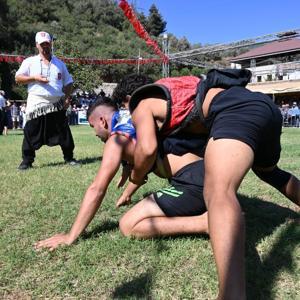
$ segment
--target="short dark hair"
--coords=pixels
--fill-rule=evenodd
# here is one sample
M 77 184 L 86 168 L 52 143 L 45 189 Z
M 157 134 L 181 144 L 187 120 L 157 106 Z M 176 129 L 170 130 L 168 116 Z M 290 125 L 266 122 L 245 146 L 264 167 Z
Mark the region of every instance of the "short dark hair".
M 144 85 L 149 84 L 154 82 L 152 78 L 145 75 L 139 74 L 132 74 L 125 76 L 118 84 L 114 90 L 113 94 L 112 95 L 112 99 L 119 107 L 122 103 L 126 102 L 126 97 L 127 95 L 131 95 L 136 89 Z
M 90 116 L 93 112 L 98 106 L 105 106 L 113 108 L 114 110 L 118 110 L 118 107 L 116 103 L 110 98 L 105 96 L 103 97 L 99 96 L 96 101 L 92 103 L 89 107 L 87 111 L 87 120 L 88 120 Z

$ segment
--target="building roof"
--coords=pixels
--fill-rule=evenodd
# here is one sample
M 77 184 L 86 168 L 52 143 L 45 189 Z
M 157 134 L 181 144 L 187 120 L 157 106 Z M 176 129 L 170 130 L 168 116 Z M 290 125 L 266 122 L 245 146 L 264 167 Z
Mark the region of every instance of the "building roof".
M 296 51 L 300 51 L 300 39 L 296 38 L 292 38 L 288 39 L 283 39 L 275 41 L 253 49 L 245 53 L 235 57 L 230 60 L 233 62 L 235 62 L 247 60 L 254 58 L 269 56 L 279 54 L 292 52 Z
M 287 81 L 268 82 L 256 83 L 249 83 L 247 86 L 248 89 L 252 91 L 258 92 L 262 92 L 266 94 L 279 94 L 296 92 L 300 92 L 300 80 L 291 80 Z

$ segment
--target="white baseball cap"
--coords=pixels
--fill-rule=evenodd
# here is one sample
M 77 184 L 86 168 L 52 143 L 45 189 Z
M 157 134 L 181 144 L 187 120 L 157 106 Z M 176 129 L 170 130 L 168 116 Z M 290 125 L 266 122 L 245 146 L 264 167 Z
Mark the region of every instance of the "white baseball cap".
M 36 43 L 40 44 L 44 42 L 46 42 L 51 43 L 52 39 L 49 33 L 41 31 L 42 32 L 37 32 L 35 38 Z

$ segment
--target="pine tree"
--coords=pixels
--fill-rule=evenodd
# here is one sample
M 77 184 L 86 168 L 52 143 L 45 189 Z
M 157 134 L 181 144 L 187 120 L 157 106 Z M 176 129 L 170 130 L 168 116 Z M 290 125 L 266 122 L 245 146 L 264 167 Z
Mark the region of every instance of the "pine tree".
M 157 37 L 158 36 L 162 33 L 165 32 L 166 24 L 167 24 L 166 21 L 164 21 L 161 15 L 155 5 L 154 4 L 150 7 L 149 12 L 149 14 L 147 22 L 147 29 L 149 33 L 150 34 Z
M 139 12 L 141 13 L 137 13 L 137 16 L 140 22 L 144 27 L 145 29 L 149 29 L 146 27 L 148 26 L 148 22 L 147 18 L 143 12 Z

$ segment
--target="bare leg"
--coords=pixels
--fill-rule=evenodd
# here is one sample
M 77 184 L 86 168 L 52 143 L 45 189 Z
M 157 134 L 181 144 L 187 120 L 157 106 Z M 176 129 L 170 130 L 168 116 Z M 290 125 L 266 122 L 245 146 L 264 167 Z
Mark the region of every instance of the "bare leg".
M 204 233 L 208 234 L 208 227 L 207 212 L 202 215 L 198 216 L 174 217 L 154 217 L 145 219 L 136 225 L 133 229 L 133 235 L 140 238 L 149 238 L 161 236 L 166 236 L 183 235 Z
M 277 167 L 278 166 L 274 166 L 267 168 L 262 168 L 256 166 L 252 168 L 254 172 L 260 179 L 274 187 L 286 197 L 294 203 L 299 206 L 300 206 L 300 183 L 299 179 L 290 173 Z M 281 180 L 285 180 L 286 175 L 287 177 L 288 175 L 288 180 L 284 186 L 279 188 L 279 184 Z M 280 178 L 283 176 L 283 179 Z
M 218 272 L 219 288 L 219 292 L 218 299 L 234 299 L 239 300 L 246 299 L 245 284 L 245 254 L 244 247 L 245 238 L 244 219 L 236 194 L 238 188 L 244 176 L 250 168 L 253 161 L 253 152 L 249 146 L 236 140 L 224 139 L 220 139 L 216 140 L 210 139 L 205 154 L 205 171 L 204 196 L 208 212 L 208 217 L 209 231 Z
M 299 179 L 292 175 L 288 182 L 280 191 L 283 194 L 294 203 L 299 206 L 300 206 L 300 183 Z
M 123 235 L 141 238 L 150 238 L 160 236 L 169 236 L 183 234 L 187 234 L 208 233 L 207 212 L 199 216 L 166 217 L 163 211 L 159 207 L 151 195 L 142 200 L 128 211 L 120 220 L 120 229 Z

